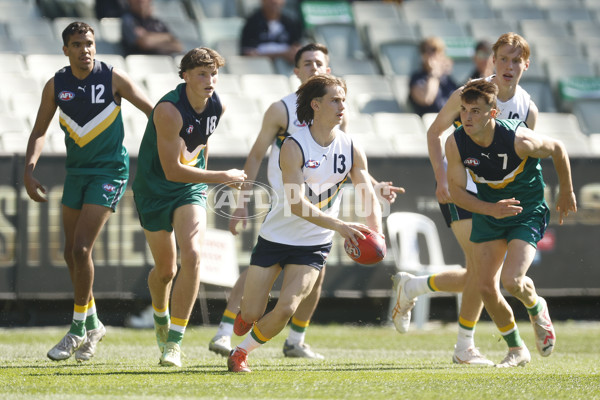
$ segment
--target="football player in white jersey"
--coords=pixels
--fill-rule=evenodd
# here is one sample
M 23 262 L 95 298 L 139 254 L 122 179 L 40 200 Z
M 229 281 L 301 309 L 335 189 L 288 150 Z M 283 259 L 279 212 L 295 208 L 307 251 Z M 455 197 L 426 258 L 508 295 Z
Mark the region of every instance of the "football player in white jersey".
M 350 137 L 338 128 L 345 113 L 346 86 L 344 81 L 330 75 L 315 75 L 298 89 L 297 119 L 309 125 L 289 137 L 282 145 L 279 161 L 283 185 L 276 186 L 275 191 L 279 199 L 272 207 L 261 228 L 258 240 L 253 252 L 248 270 L 240 312 L 235 319 L 234 332 L 240 336 L 252 331 L 231 353 L 228 359 L 228 370 L 234 372 L 250 372 L 247 362 L 247 355 L 279 333 L 295 313 L 301 301 L 309 295 L 318 279 L 331 247 L 332 236 L 337 232 L 344 238 L 354 242 L 370 229 L 381 234 L 381 208 L 368 174 L 366 157 L 361 149 L 354 146 Z M 341 197 L 341 188 L 349 176 L 368 212 L 366 219 L 366 225 L 344 222 L 337 218 Z M 281 272 L 285 271 L 278 301 L 272 310 L 265 314 L 269 293 L 275 280 Z
M 434 120 L 427 133 L 429 155 L 436 179 L 436 196 L 447 223 L 451 228 L 465 255 L 466 268 L 449 271 L 434 275 L 415 277 L 402 271 L 394 276 L 394 288 L 397 294 L 397 302 L 393 317 L 397 330 L 402 333 L 408 330 L 412 310 L 417 296 L 435 291 L 462 292 L 462 303 L 460 309 L 458 335 L 453 358 L 454 363 L 474 365 L 495 365 L 477 350 L 474 343 L 475 326 L 480 316 L 483 304 L 471 272 L 473 267 L 472 244 L 469 239 L 472 225 L 471 213 L 453 204 L 448 189 L 445 159 L 443 153 L 444 132 L 458 120 L 461 107 L 461 93 L 464 86 L 455 91 Z M 499 112 L 497 118 L 524 120 L 530 129 L 534 129 L 538 114 L 538 109 L 526 91 L 518 85 L 522 75 L 529 67 L 530 48 L 526 40 L 519 35 L 511 32 L 501 35 L 493 46 L 493 61 L 496 74 L 485 79 L 497 85 L 499 92 L 497 97 Z M 472 194 L 476 194 L 476 188 L 471 180 L 467 188 Z
M 306 125 L 299 122 L 296 115 L 296 93 L 292 93 L 271 104 L 264 115 L 261 129 L 243 167 L 248 177 L 246 181 L 253 181 L 256 177 L 262 161 L 270 146 L 271 150 L 268 165 L 268 180 L 272 188 L 281 182 L 281 172 L 279 166 L 279 148 L 284 138 Z M 300 305 L 291 321 L 290 332 L 282 350 L 287 357 L 324 358 L 319 354 L 313 351 L 304 341 L 307 328 L 320 298 L 321 288 L 325 272 L 324 267 L 312 292 Z M 231 350 L 231 336 L 233 332 L 233 323 L 239 308 L 246 275 L 245 270 L 238 279 L 231 292 L 217 332 L 209 344 L 209 350 L 227 357 Z M 310 42 L 296 53 L 294 71 L 301 83 L 306 82 L 310 77 L 330 72 L 327 46 Z M 237 235 L 239 222 L 245 229 L 248 216 L 247 203 L 240 201 L 230 221 L 229 228 L 233 235 Z M 390 203 L 394 201 L 397 193 L 403 193 L 404 189 L 392 186 L 392 182 L 379 182 L 371 178 L 373 184 L 379 194 Z M 345 131 L 347 121 L 345 114 L 340 125 L 340 130 Z M 240 197 L 245 196 L 242 190 Z

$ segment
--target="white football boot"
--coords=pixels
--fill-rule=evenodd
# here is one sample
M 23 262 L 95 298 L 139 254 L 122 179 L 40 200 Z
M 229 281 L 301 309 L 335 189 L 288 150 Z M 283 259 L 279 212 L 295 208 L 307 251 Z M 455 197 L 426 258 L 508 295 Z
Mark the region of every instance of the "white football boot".
M 208 346 L 209 350 L 219 355 L 226 357 L 230 355 L 232 349 L 231 344 L 231 337 L 226 335 L 221 336 L 216 336 L 211 339 Z
M 159 361 L 160 366 L 171 366 L 180 367 L 182 366 L 181 359 L 181 352 L 180 347 L 177 343 L 171 342 L 167 342 L 164 347 L 164 351 Z
M 542 309 L 536 317 L 530 316 L 530 319 L 533 326 L 536 339 L 536 347 L 541 356 L 546 357 L 552 354 L 555 345 L 556 337 L 553 325 L 549 315 L 547 304 L 544 298 L 539 297 L 539 301 L 543 304 Z
M 396 293 L 396 303 L 392 312 L 392 319 L 397 331 L 401 333 L 406 333 L 409 329 L 411 317 L 411 312 L 417 300 L 416 298 L 408 298 L 404 288 L 407 281 L 414 277 L 414 275 L 404 272 L 399 272 L 392 277 L 393 285 L 393 289 Z
M 459 351 L 455 349 L 452 359 L 453 363 L 458 364 L 464 364 L 474 366 L 495 366 L 494 362 L 485 358 L 480 352 L 478 348 L 472 347 L 467 348 L 467 349 Z
M 283 347 L 283 352 L 285 357 L 296 358 L 324 359 L 324 356 L 320 354 L 313 351 L 308 344 L 302 343 L 297 343 L 291 344 L 286 340 Z
M 104 325 L 100 322 L 99 327 L 95 329 L 87 331 L 86 335 L 87 339 L 75 353 L 75 359 L 81 362 L 90 360 L 94 356 L 97 344 L 102 340 L 106 333 L 106 329 Z
M 509 349 L 508 353 L 502 362 L 495 366 L 499 368 L 504 368 L 520 366 L 524 366 L 531 361 L 531 357 L 530 353 L 524 343 L 523 346 L 518 348 L 513 349 Z
M 83 345 L 87 339 L 87 335 L 80 337 L 71 333 L 67 333 L 58 344 L 53 347 L 46 355 L 52 360 L 57 361 L 65 360 L 71 357 L 71 355 Z

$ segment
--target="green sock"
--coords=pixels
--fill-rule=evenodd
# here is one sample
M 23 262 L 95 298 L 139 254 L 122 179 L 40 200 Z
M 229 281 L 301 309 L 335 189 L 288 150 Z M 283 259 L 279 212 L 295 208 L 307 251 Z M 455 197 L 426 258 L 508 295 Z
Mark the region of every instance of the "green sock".
M 85 329 L 88 331 L 96 329 L 99 327 L 100 323 L 97 313 L 93 313 L 95 314 L 88 315 L 86 318 L 85 323 Z
M 184 333 L 180 332 L 170 329 L 169 332 L 167 342 L 173 342 L 179 345 L 181 345 L 182 340 L 184 335 Z
M 168 325 L 170 318 L 170 316 L 168 315 L 162 316 L 158 316 L 155 314 L 153 315 L 155 323 L 159 325 Z
M 505 340 L 509 347 L 521 347 L 523 346 L 523 342 L 520 336 L 517 328 L 515 327 L 514 331 L 506 335 L 503 335 L 503 339 Z
M 526 308 L 528 313 L 532 316 L 535 316 L 539 314 L 542 310 L 543 309 L 542 302 L 539 301 L 539 297 L 534 306 L 530 308 Z
M 77 320 L 73 319 L 71 325 L 69 332 L 70 333 L 77 336 L 81 337 L 85 336 L 86 333 L 85 320 Z

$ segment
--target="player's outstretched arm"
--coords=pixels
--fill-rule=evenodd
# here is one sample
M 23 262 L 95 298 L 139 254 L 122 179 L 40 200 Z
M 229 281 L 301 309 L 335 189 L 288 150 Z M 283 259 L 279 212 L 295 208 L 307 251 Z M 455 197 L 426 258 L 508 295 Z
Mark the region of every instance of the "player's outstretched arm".
M 559 211 L 559 224 L 563 223 L 564 217 L 568 216 L 568 212 L 577 212 L 576 198 L 573 189 L 569 157 L 563 143 L 559 140 L 554 139 L 546 136 L 533 133 L 530 129 L 520 127 L 517 131 L 515 142 L 515 152 L 522 158 L 528 157 L 541 158 L 552 157 L 553 162 L 559 181 L 559 191 L 556 203 L 556 210 Z
M 45 141 L 45 136 L 48 128 L 57 108 L 54 96 L 54 78 L 51 78 L 46 84 L 43 90 L 40 104 L 34 125 L 29 138 L 25 158 L 24 183 L 27 192 L 31 199 L 38 202 L 45 202 L 48 200 L 39 193 L 45 194 L 46 190 L 42 184 L 33 176 L 33 172 L 36 166 L 42 151 Z
M 216 171 L 204 170 L 186 165 L 181 162 L 180 157 L 184 144 L 179 135 L 183 122 L 180 114 L 173 104 L 167 102 L 163 102 L 158 105 L 153 116 L 157 134 L 157 144 L 160 161 L 167 180 L 175 182 L 188 183 L 216 183 L 237 182 L 238 185 L 245 180 L 246 175 L 243 170 L 233 169 L 225 171 Z
M 461 87 L 454 92 L 436 117 L 434 121 L 427 131 L 427 141 L 429 157 L 437 184 L 436 191 L 436 197 L 440 203 L 447 203 L 451 202 L 448 186 L 447 177 L 443 159 L 443 133 L 452 126 L 454 122 L 459 115 L 461 103 L 460 98 Z
M 283 132 L 287 123 L 287 114 L 283 102 L 277 101 L 268 108 L 264 115 L 260 131 L 249 153 L 244 166 L 248 181 L 253 181 L 255 180 L 263 160 L 269 148 L 275 139 L 278 133 Z M 232 234 L 238 235 L 237 224 L 242 221 L 242 227 L 245 228 L 247 224 L 247 215 L 248 217 L 247 203 L 243 200 L 249 198 L 247 191 L 252 188 L 247 187 L 244 184 L 239 194 L 236 208 L 229 222 L 229 229 Z
M 492 216 L 499 219 L 518 214 L 523 211 L 519 201 L 513 198 L 501 200 L 497 203 L 485 202 L 470 194 L 466 191 L 467 180 L 464 167 L 461 161 L 456 143 L 453 135 L 448 138 L 446 145 L 446 155 L 448 162 L 448 183 L 452 201 L 461 207 L 475 213 Z

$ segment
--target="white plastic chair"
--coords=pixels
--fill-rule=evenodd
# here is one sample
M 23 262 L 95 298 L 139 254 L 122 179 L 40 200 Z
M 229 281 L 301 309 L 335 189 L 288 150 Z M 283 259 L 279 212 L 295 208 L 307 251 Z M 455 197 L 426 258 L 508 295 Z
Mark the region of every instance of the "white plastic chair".
M 416 275 L 428 275 L 461 268 L 459 264 L 449 265 L 444 262 L 441 244 L 435 223 L 428 217 L 421 214 L 409 212 L 394 212 L 387 217 L 387 230 L 397 270 L 407 272 Z M 417 328 L 422 329 L 429 318 L 429 295 L 421 295 L 418 299 L 412 314 L 412 318 Z M 424 265 L 421 261 L 418 236 L 423 234 L 426 244 L 427 251 L 429 258 L 429 263 Z M 391 320 L 391 312 L 396 302 L 396 293 L 393 293 L 390 302 L 390 311 L 389 315 Z M 462 293 L 457 293 L 457 310 L 460 311 Z

